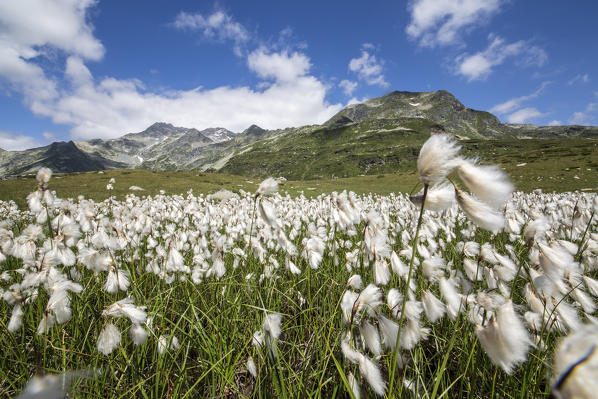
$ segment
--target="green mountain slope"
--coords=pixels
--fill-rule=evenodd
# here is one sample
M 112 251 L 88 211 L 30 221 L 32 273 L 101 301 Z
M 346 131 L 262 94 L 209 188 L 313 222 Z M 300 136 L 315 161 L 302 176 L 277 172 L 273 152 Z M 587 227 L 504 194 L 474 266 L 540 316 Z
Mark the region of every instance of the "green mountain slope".
M 257 176 L 283 176 L 290 179 L 305 179 L 356 176 L 366 174 L 394 173 L 413 170 L 419 149 L 430 134 L 445 132 L 456 136 L 464 147 L 474 153 L 477 147 L 482 149 L 477 154 L 493 156 L 492 148 L 507 145 L 517 163 L 523 162 L 527 153 L 543 153 L 539 150 L 547 144 L 560 148 L 552 155 L 557 156 L 569 144 L 585 149 L 586 155 L 596 155 L 597 127 L 574 126 L 540 127 L 532 125 L 513 125 L 503 124 L 492 114 L 467 108 L 448 92 L 442 90 L 428 93 L 392 92 L 385 96 L 347 107 L 329 120 L 324 125 L 281 132 L 271 132 L 267 138 L 239 147 L 215 164 L 215 169 L 227 173 Z M 549 143 L 542 140 L 549 138 L 558 139 Z M 578 139 L 574 144 L 572 138 Z

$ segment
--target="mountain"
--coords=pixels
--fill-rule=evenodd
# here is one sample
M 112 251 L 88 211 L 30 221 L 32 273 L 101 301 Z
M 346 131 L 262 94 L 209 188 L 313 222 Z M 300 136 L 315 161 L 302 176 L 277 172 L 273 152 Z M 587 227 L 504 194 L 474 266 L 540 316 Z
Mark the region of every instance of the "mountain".
M 395 91 L 384 96 L 346 107 L 322 125 L 274 133 L 266 132 L 267 137 L 238 148 L 215 163 L 217 170 L 233 174 L 261 176 L 283 176 L 290 179 L 306 179 L 324 177 L 347 177 L 359 175 L 413 171 L 420 147 L 430 134 L 444 132 L 455 135 L 461 142 L 465 150 L 475 154 L 478 148 L 492 156 L 497 146 L 515 148 L 512 159 L 519 159 L 516 152 L 522 154 L 533 149 L 534 156 L 544 153 L 544 148 L 555 144 L 548 144 L 544 139 L 553 138 L 568 140 L 575 138 L 593 138 L 587 145 L 588 151 L 598 153 L 598 127 L 576 126 L 544 126 L 503 124 L 492 114 L 467 108 L 448 92 L 441 90 L 436 92 L 405 92 Z
M 43 166 L 49 166 L 57 172 L 83 171 L 116 168 L 140 168 L 154 170 L 197 169 L 258 176 L 275 175 L 301 179 L 329 176 L 352 176 L 371 173 L 384 173 L 412 169 L 421 145 L 430 134 L 444 132 L 455 135 L 463 143 L 474 145 L 481 142 L 519 140 L 585 138 L 596 140 L 598 136 L 598 127 L 578 126 L 538 126 L 527 124 L 504 124 L 491 113 L 467 108 L 448 91 L 441 90 L 433 92 L 415 92 L 397 91 L 357 104 L 349 105 L 323 124 L 275 130 L 267 130 L 253 124 L 238 135 L 223 128 L 198 129 L 174 126 L 163 122 L 155 123 L 142 131 L 107 140 L 98 139 L 65 143 L 54 143 L 48 146 L 22 151 L 0 151 L 0 177 L 31 173 Z
M 92 153 L 115 162 L 124 163 L 130 168 L 140 168 L 156 170 L 171 169 L 187 169 L 186 164 L 196 159 L 202 151 L 200 148 L 230 140 L 236 134 L 224 128 L 210 128 L 200 131 L 193 128 L 175 127 L 170 123 L 155 123 L 142 132 L 127 134 L 119 138 L 107 140 L 99 139 L 77 142 L 77 146 L 86 152 Z
M 434 92 L 416 92 L 394 91 L 382 97 L 372 99 L 363 103 L 350 105 L 338 113 L 323 125 L 333 127 L 355 123 L 370 122 L 370 125 L 375 126 L 377 121 L 379 126 L 390 123 L 396 125 L 414 120 L 421 119 L 438 124 L 437 129 L 470 138 L 494 138 L 503 137 L 507 134 L 499 120 L 493 115 L 487 112 L 477 111 L 466 107 L 447 91 L 441 90 Z
M 51 168 L 54 172 L 61 173 L 66 173 L 107 169 L 124 168 L 127 164 L 111 161 L 95 154 L 86 153 L 77 147 L 73 141 L 68 142 L 55 142 L 48 146 L 24 151 L 12 152 L 7 151 L 0 153 L 0 172 L 1 176 L 21 175 L 35 172 L 40 168 L 45 166 Z

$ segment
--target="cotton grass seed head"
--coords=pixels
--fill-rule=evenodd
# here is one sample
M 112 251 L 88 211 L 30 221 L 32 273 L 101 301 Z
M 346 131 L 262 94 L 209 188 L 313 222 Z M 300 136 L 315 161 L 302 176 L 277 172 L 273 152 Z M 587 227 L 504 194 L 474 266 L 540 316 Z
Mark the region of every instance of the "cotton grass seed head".
M 265 196 L 275 194 L 278 190 L 278 180 L 275 179 L 271 177 L 270 177 L 266 179 L 261 183 L 256 191 L 255 196 Z
M 434 134 L 425 142 L 420 151 L 417 163 L 417 167 L 420 180 L 424 185 L 434 185 L 440 183 L 452 170 L 458 163 L 456 158 L 460 148 L 452 137 L 446 134 Z
M 41 185 L 46 186 L 49 181 L 52 175 L 52 170 L 46 167 L 41 167 L 38 171 L 36 175 L 36 179 L 40 184 Z
M 493 232 L 497 232 L 503 228 L 505 224 L 505 220 L 503 215 L 483 202 L 478 200 L 469 194 L 455 187 L 457 201 L 460 207 L 466 214 L 471 221 L 478 226 L 486 230 Z
M 495 165 L 478 165 L 475 161 L 462 159 L 457 169 L 460 178 L 471 192 L 478 198 L 493 207 L 498 208 L 502 207 L 512 194 L 514 187 L 505 173 Z
M 555 353 L 553 375 L 553 385 L 552 396 L 561 399 L 570 399 L 577 398 L 584 399 L 595 398 L 598 391 L 598 380 L 597 376 L 598 368 L 598 326 L 592 324 L 584 326 L 577 331 L 569 335 L 561 341 Z

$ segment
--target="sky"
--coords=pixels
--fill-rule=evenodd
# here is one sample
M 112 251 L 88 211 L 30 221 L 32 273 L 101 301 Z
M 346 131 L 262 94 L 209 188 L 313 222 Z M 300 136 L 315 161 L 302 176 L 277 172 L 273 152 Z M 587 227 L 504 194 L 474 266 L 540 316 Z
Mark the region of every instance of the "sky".
M 239 133 L 252 124 L 271 129 L 323 123 L 345 106 L 395 91 L 451 91 L 466 107 L 493 112 L 502 122 L 544 125 L 598 125 L 598 6 L 595 0 L 424 0 L 262 1 L 38 0 L 0 0 L 0 149 L 17 150 L 41 146 L 56 141 L 116 138 L 129 132 L 138 132 L 159 121 L 190 128 L 223 127 Z

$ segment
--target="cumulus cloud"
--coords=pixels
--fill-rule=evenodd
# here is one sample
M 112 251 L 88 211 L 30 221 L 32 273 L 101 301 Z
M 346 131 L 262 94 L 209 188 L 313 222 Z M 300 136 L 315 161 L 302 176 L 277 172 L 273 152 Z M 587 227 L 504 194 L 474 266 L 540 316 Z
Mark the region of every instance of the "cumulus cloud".
M 95 4 L 95 0 L 64 0 L 58 1 L 36 0 L 21 0 L 17 1 L 0 1 L 0 78 L 6 79 L 12 89 L 23 93 L 25 102 L 34 111 L 43 108 L 44 102 L 54 99 L 58 96 L 57 84 L 53 78 L 48 76 L 38 64 L 40 59 L 46 56 L 46 52 L 51 49 L 78 56 L 85 59 L 98 60 L 102 58 L 105 50 L 101 42 L 94 37 L 92 27 L 85 19 L 86 11 Z
M 355 82 L 348 80 L 342 80 L 339 84 L 338 86 L 342 88 L 344 93 L 349 96 L 352 94 L 357 87 L 357 82 Z
M 492 41 L 485 50 L 472 55 L 468 54 L 461 54 L 456 59 L 456 73 L 465 77 L 470 81 L 486 79 L 493 72 L 493 68 L 504 63 L 507 58 L 517 57 L 516 64 L 523 66 L 530 66 L 532 65 L 541 66 L 546 62 L 547 58 L 546 51 L 523 40 L 511 43 L 508 43 L 500 37 L 491 34 L 488 38 Z
M 413 39 L 418 41 L 421 46 L 428 47 L 442 46 L 458 43 L 463 32 L 486 22 L 494 15 L 499 12 L 501 7 L 508 0 L 410 0 L 408 7 L 411 17 L 410 22 L 406 29 L 408 36 Z
M 585 125 L 589 124 L 589 121 L 590 117 L 584 112 L 574 112 L 570 119 L 567 121 L 571 124 L 576 125 Z
M 562 124 L 562 122 L 558 120 L 553 120 L 548 123 L 548 126 L 561 126 Z
M 524 108 L 514 112 L 507 116 L 507 121 L 510 123 L 519 123 L 517 124 L 527 123 L 531 120 L 544 116 L 545 115 L 534 107 L 527 107 L 529 108 Z
M 241 46 L 250 39 L 250 35 L 246 28 L 241 24 L 233 19 L 233 17 L 222 11 L 219 10 L 209 15 L 205 16 L 199 13 L 192 14 L 185 12 L 180 12 L 175 19 L 173 24 L 177 29 L 195 31 L 200 32 L 204 37 L 208 39 L 224 41 L 225 40 L 231 40 L 235 43 L 234 50 L 237 55 L 241 56 Z
M 247 61 L 248 66 L 252 71 L 256 72 L 259 77 L 266 79 L 274 79 L 278 81 L 291 81 L 305 75 L 309 70 L 311 66 L 309 59 L 305 54 L 295 52 L 289 55 L 287 51 L 283 51 L 278 53 L 274 52 L 268 52 L 267 48 L 262 47 L 249 54 Z
M 505 102 L 495 105 L 490 110 L 491 113 L 501 114 L 499 115 L 506 114 L 512 112 L 518 108 L 520 108 L 521 104 L 525 102 L 538 97 L 551 82 L 545 80 L 541 85 L 536 91 L 528 95 L 523 96 L 510 99 Z
M 92 27 L 85 19 L 86 11 L 95 4 L 96 0 L 60 0 L 56 1 L 38 0 L 21 0 L 17 1 L 6 1 L 0 2 L 0 30 L 4 39 L 10 36 L 10 41 L 15 49 L 26 59 L 30 59 L 42 53 L 41 47 L 47 45 L 84 58 L 96 60 L 101 59 L 104 53 L 104 48 L 100 41 L 94 37 Z
M 310 74 L 311 64 L 309 57 L 301 52 L 275 51 L 259 48 L 245 55 L 249 70 L 264 80 L 254 87 L 245 86 L 237 87 L 226 86 L 209 89 L 198 88 L 160 92 L 148 90 L 141 81 L 135 79 L 95 78 L 86 65 L 86 61 L 102 59 L 104 51 L 102 44 L 93 36 L 92 29 L 85 17 L 85 11 L 95 3 L 90 0 L 35 1 L 25 0 L 16 2 L 0 2 L 0 78 L 6 79 L 14 91 L 22 93 L 26 103 L 34 114 L 71 127 L 70 134 L 73 139 L 114 138 L 128 132 L 141 131 L 153 122 L 164 121 L 181 126 L 200 128 L 221 126 L 237 132 L 254 123 L 270 129 L 324 122 L 341 109 L 341 104 L 328 104 L 326 97 L 328 86 Z M 181 13 L 177 19 L 179 28 L 194 29 L 219 40 L 232 40 L 235 44 L 249 40 L 245 29 L 224 13 L 217 12 L 207 17 Z M 0 144 L 10 149 L 29 147 L 37 144 L 31 138 L 4 132 Z M 67 62 L 50 59 L 43 63 L 35 63 L 41 48 L 62 52 Z M 55 71 L 63 68 L 63 74 L 48 76 L 45 67 Z
M 584 111 L 574 112 L 572 116 L 569 118 L 568 123 L 576 125 L 591 125 L 594 119 L 595 113 L 598 109 L 598 103 L 589 103 L 586 107 Z
M 67 60 L 64 79 L 71 82 L 71 91 L 56 101 L 50 102 L 40 115 L 50 117 L 53 122 L 72 126 L 71 137 L 80 139 L 117 137 L 127 132 L 141 131 L 155 121 L 165 121 L 181 126 L 201 128 L 220 126 L 239 132 L 253 123 L 269 129 L 324 122 L 341 109 L 341 104 L 330 104 L 325 100 L 327 86 L 309 74 L 309 59 L 304 54 L 268 53 L 262 50 L 257 50 L 248 57 L 249 68 L 262 78 L 273 80 L 262 90 L 245 87 L 220 87 L 208 90 L 201 89 L 172 91 L 167 93 L 156 93 L 146 90 L 141 82 L 134 80 L 120 80 L 107 77 L 96 83 L 89 71 L 80 59 L 72 57 Z
M 8 132 L 0 131 L 0 147 L 1 149 L 13 151 L 20 150 L 41 146 L 41 144 L 37 140 L 32 137 L 24 135 L 16 134 Z
M 383 87 L 388 87 L 389 83 L 385 79 L 383 72 L 383 61 L 377 59 L 375 55 L 371 54 L 371 45 L 366 44 L 362 48 L 360 57 L 351 59 L 349 63 L 349 70 L 356 73 L 360 79 L 364 81 L 369 85 L 377 85 Z

